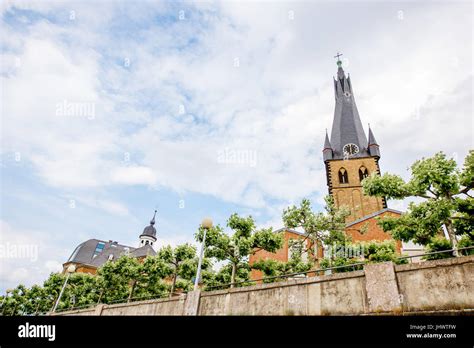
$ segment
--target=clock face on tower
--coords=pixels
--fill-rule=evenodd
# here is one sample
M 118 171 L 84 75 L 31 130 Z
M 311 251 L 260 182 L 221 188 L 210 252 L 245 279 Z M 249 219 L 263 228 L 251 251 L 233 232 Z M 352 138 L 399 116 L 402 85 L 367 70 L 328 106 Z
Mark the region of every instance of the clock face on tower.
M 358 146 L 352 143 L 350 143 L 345 145 L 344 144 L 343 151 L 344 155 L 348 155 L 349 156 L 357 154 L 359 151 L 359 150 Z

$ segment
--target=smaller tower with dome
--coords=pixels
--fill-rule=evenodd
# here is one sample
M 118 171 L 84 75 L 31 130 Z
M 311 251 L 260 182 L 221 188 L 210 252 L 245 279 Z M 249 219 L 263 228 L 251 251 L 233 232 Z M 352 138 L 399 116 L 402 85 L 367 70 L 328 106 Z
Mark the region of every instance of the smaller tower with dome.
M 105 264 L 108 261 L 113 261 L 124 255 L 127 255 L 142 260 L 148 256 L 156 255 L 156 251 L 152 248 L 157 240 L 156 235 L 156 230 L 154 226 L 157 211 L 155 210 L 154 216 L 150 222 L 150 225 L 145 228 L 139 238 L 139 243 L 138 247 L 133 247 L 121 244 L 116 241 L 109 240 L 108 242 L 104 240 L 94 239 L 90 239 L 78 245 L 67 261 L 63 265 L 63 273 L 71 265 L 76 266 L 76 272 L 83 273 L 88 273 L 95 274 L 98 268 Z
M 148 245 L 153 246 L 157 239 L 156 236 L 156 228 L 154 227 L 157 210 L 155 210 L 154 215 L 151 221 L 150 220 L 150 225 L 146 227 L 145 228 L 142 234 L 140 235 L 139 239 L 139 247 L 144 247 L 142 246 Z

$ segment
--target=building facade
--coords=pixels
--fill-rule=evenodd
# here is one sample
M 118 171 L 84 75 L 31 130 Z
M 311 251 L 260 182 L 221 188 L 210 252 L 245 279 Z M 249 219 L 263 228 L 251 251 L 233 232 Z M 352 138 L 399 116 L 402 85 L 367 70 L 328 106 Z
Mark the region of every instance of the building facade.
M 157 242 L 155 223 L 156 209 L 155 213 L 151 221 L 149 226 L 147 226 L 139 237 L 139 247 L 133 247 L 121 244 L 111 240 L 107 241 L 96 239 L 90 239 L 78 245 L 69 258 L 63 265 L 63 274 L 70 265 L 74 265 L 77 272 L 95 274 L 98 268 L 108 261 L 113 261 L 123 255 L 128 255 L 137 258 L 141 260 L 150 255 L 156 255 L 153 245 Z
M 367 137 L 363 127 L 355 101 L 354 92 L 350 76 L 346 74 L 342 67 L 342 62 L 337 60 L 337 74 L 334 80 L 335 108 L 330 138 L 327 132 L 326 133 L 323 149 L 323 159 L 326 171 L 326 179 L 329 193 L 333 198 L 337 208 L 345 207 L 350 210 L 350 214 L 346 219 L 346 232 L 354 242 L 374 240 L 378 241 L 391 240 L 391 235 L 383 231 L 381 227 L 377 225 L 377 218 L 388 215 L 393 216 L 400 216 L 401 212 L 388 208 L 385 198 L 364 196 L 362 185 L 362 181 L 371 174 L 381 175 L 379 161 L 381 155 L 380 148 L 369 125 Z M 250 257 L 250 264 L 260 259 L 275 259 L 284 262 L 288 261 L 289 248 L 288 247 L 288 238 L 302 238 L 303 234 L 294 230 L 282 229 L 277 231 L 284 234 L 285 242 L 282 249 L 273 254 L 263 251 L 259 251 Z M 252 279 L 258 279 L 263 275 L 258 271 L 252 271 L 251 275 Z M 402 249 L 401 242 L 396 241 L 396 249 L 400 253 Z M 317 253 L 322 256 L 322 250 Z

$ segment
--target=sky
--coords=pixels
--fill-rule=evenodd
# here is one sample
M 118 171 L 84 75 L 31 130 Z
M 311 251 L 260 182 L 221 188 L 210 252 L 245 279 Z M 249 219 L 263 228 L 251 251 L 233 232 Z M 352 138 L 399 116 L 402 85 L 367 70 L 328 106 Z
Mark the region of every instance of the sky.
M 138 247 L 138 237 L 157 209 L 157 247 L 192 242 L 202 218 L 209 216 L 222 227 L 232 212 L 255 217 L 258 227 L 282 228 L 282 209 L 309 197 L 315 210 L 322 210 L 327 188 L 322 153 L 325 129 L 331 129 L 334 107 L 333 77 L 337 70 L 334 55 L 341 51 L 344 70 L 351 76 L 356 101 L 363 124 L 370 124 L 381 150 L 380 170 L 409 177 L 408 167 L 416 160 L 443 151 L 461 164 L 469 149 L 473 149 L 473 10 L 471 2 L 402 2 L 246 1 L 239 2 L 103 1 L 2 1 L 0 24 L 1 132 L 0 167 L 0 243 L 9 253 L 0 256 L 0 292 L 17 285 L 40 283 L 65 262 L 78 244 L 92 237 Z M 407 202 L 392 201 L 388 207 L 405 210 Z M 31 251 L 14 254 L 15 247 Z

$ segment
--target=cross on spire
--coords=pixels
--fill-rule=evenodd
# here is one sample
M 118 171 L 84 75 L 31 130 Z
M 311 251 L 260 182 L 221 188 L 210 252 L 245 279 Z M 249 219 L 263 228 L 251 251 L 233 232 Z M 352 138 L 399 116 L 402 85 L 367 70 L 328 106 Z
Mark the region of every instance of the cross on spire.
M 153 217 L 151 221 L 150 222 L 151 225 L 154 225 L 155 223 L 155 219 L 157 211 L 156 209 L 155 209 Z
M 336 56 L 333 57 L 336 58 L 338 59 L 339 62 L 340 58 L 338 58 L 344 54 L 340 54 L 338 51 Z

